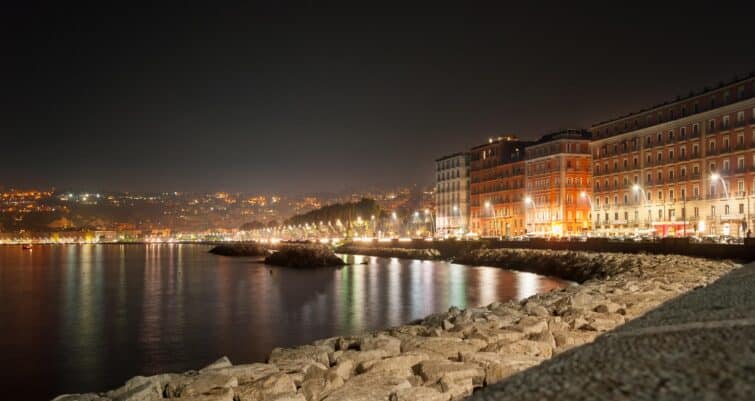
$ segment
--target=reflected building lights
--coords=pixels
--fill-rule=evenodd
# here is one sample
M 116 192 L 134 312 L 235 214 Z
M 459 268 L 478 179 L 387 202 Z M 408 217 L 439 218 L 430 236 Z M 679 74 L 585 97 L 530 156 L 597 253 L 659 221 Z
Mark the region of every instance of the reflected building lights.
M 535 274 L 523 272 L 513 272 L 516 276 L 517 300 L 521 300 L 529 297 L 536 294 L 539 288 L 538 282 L 540 278 Z

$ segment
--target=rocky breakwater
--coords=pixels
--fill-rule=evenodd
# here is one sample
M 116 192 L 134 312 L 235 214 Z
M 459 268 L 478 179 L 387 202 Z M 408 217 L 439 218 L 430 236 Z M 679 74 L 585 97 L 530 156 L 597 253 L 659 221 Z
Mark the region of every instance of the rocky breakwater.
M 433 260 L 438 260 L 442 258 L 439 251 L 435 249 L 391 248 L 351 245 L 343 245 L 335 249 L 337 253 L 366 255 L 380 257 L 392 257 L 408 259 Z
M 275 348 L 265 363 L 234 365 L 224 358 L 198 371 L 133 378 L 120 388 L 106 393 L 60 396 L 55 401 L 128 401 L 172 398 L 197 401 L 257 401 L 261 400 L 294 401 L 402 401 L 406 400 L 437 401 L 459 400 L 469 395 L 477 388 L 498 382 L 519 371 L 538 364 L 554 355 L 591 341 L 597 336 L 677 295 L 708 284 L 738 265 L 733 263 L 674 256 L 601 254 L 576 254 L 569 252 L 551 252 L 551 257 L 592 266 L 589 261 L 598 260 L 605 264 L 580 285 L 534 296 L 519 302 L 497 302 L 487 306 L 462 310 L 455 307 L 411 324 L 364 335 L 329 338 L 295 348 Z M 543 261 L 539 251 L 530 251 L 533 263 Z
M 267 256 L 269 253 L 268 249 L 260 244 L 254 243 L 239 243 L 237 244 L 223 244 L 215 246 L 209 250 L 209 253 L 223 256 L 242 257 L 246 256 L 249 257 L 254 257 Z
M 300 268 L 315 267 L 341 266 L 346 263 L 334 253 L 330 247 L 322 245 L 283 245 L 276 251 L 265 258 L 264 263 L 279 266 Z
M 543 275 L 553 276 L 582 283 L 587 280 L 604 278 L 634 269 L 642 269 L 643 263 L 651 263 L 652 269 L 656 269 L 655 265 L 648 261 L 651 256 L 616 253 L 580 252 L 564 251 L 520 249 L 479 249 L 469 251 L 455 258 L 454 262 L 462 264 L 490 266 L 531 272 Z M 684 259 L 683 257 L 665 256 L 658 256 L 662 258 L 666 257 L 675 261 Z

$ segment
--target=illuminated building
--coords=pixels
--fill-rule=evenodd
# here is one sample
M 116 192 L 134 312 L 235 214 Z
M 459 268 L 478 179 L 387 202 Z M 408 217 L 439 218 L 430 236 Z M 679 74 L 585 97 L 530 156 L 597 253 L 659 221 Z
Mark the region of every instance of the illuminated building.
M 435 231 L 437 236 L 460 236 L 468 233 L 469 199 L 469 153 L 463 152 L 446 156 L 436 159 L 435 220 Z
M 508 237 L 524 234 L 525 227 L 524 222 L 525 217 L 522 201 L 524 194 L 525 173 L 524 166 L 524 147 L 531 142 L 520 141 L 514 135 L 488 139 L 488 143 L 474 147 L 470 151 L 471 162 L 470 203 L 470 213 L 471 231 L 481 236 L 503 236 Z
M 523 201 L 527 217 L 526 226 L 528 234 L 543 236 L 581 235 L 591 230 L 591 169 L 590 132 L 582 130 L 565 130 L 544 136 L 525 149 L 526 191 Z
M 594 138 L 592 146 L 594 185 L 594 224 L 598 232 L 605 235 L 650 234 L 661 236 L 701 234 L 744 236 L 753 223 L 751 205 L 755 183 L 755 80 L 752 75 L 690 96 L 597 124 L 590 128 Z

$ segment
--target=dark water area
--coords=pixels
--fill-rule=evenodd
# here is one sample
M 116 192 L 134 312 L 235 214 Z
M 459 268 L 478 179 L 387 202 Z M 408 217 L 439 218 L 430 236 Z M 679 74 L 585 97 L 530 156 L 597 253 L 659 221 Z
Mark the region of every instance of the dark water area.
M 483 305 L 499 300 L 519 299 L 570 284 L 562 280 L 497 268 L 465 266 L 443 262 L 347 256 L 347 267 L 301 270 L 267 266 L 248 258 L 230 258 L 208 254 L 208 245 L 82 245 L 36 246 L 30 252 L 18 246 L 0 246 L 0 385 L 4 399 L 45 400 L 62 393 L 105 391 L 120 385 L 131 376 L 197 369 L 225 354 L 235 363 L 263 362 L 273 347 L 300 345 L 320 338 L 354 334 L 395 326 L 456 306 L 462 308 Z

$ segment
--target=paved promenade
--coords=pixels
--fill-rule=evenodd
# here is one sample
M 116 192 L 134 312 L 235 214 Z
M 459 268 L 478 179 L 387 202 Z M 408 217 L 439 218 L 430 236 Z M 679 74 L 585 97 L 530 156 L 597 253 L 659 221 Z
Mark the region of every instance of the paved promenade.
M 711 285 L 691 292 L 665 304 L 642 317 L 598 338 L 595 342 L 566 352 L 536 367 L 529 369 L 502 382 L 478 391 L 469 399 L 474 401 L 535 400 L 654 400 L 755 400 L 755 262 L 730 273 Z

